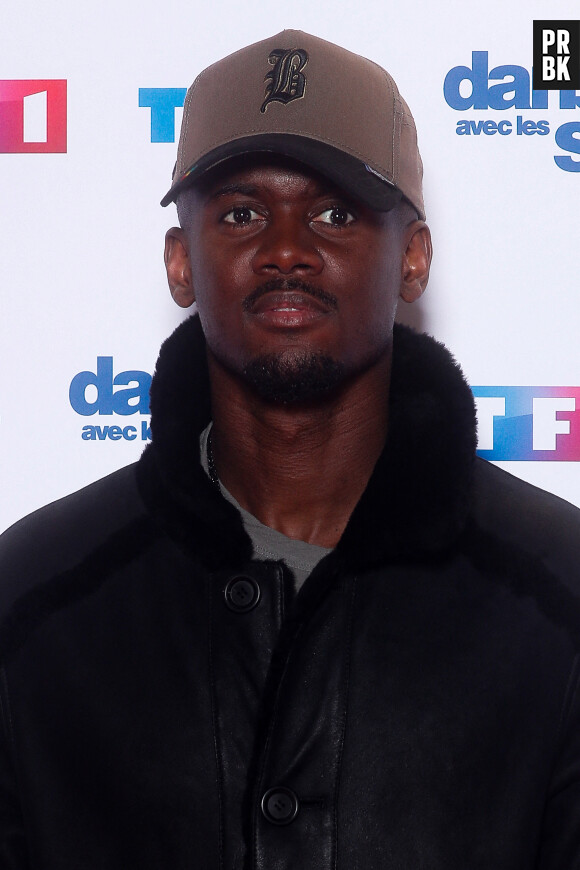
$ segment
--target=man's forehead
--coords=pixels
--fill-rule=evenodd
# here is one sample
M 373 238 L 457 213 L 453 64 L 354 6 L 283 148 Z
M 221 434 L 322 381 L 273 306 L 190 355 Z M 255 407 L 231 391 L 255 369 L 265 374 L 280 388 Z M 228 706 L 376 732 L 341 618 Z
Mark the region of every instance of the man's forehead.
M 281 154 L 256 152 L 227 160 L 207 172 L 192 187 L 198 196 L 205 200 L 236 193 L 252 196 L 258 193 L 266 180 L 272 182 L 275 178 L 283 186 L 307 183 L 309 194 L 313 196 L 335 195 L 348 202 L 357 201 L 333 181 L 314 169 L 299 161 Z

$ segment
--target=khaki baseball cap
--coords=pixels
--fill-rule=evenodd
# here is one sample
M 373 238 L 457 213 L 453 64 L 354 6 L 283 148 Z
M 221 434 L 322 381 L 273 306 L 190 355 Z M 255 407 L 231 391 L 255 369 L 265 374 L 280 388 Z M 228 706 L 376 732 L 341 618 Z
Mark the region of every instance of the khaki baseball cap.
M 203 70 L 187 92 L 177 157 L 171 188 L 160 203 L 165 207 L 206 171 L 235 156 L 259 152 L 272 152 L 293 158 L 323 174 L 348 193 L 376 210 L 388 211 L 404 196 L 415 208 L 423 220 L 425 216 L 422 189 L 422 165 L 413 118 L 392 77 L 377 64 L 329 42 L 297 30 L 287 30 L 240 50 Z

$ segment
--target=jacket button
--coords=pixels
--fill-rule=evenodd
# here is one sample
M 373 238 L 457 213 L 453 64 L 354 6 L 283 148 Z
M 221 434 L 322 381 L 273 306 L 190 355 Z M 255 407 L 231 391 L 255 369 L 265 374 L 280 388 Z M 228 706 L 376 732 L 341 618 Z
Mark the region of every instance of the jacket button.
M 254 608 L 258 603 L 260 599 L 260 588 L 258 584 L 254 579 L 247 576 L 236 576 L 229 581 L 225 589 L 225 601 L 230 610 L 239 613 L 247 612 Z
M 286 825 L 292 822 L 295 818 L 298 812 L 299 806 L 297 797 L 293 791 L 284 787 L 275 787 L 268 790 L 264 795 L 261 802 L 261 809 L 264 816 L 267 820 L 273 824 L 280 825 Z

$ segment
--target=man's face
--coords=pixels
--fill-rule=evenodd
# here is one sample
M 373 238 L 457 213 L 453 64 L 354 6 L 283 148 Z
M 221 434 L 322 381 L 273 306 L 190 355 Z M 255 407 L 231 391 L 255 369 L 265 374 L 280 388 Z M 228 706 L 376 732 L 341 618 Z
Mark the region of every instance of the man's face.
M 233 166 L 189 193 L 187 229 L 169 231 L 166 255 L 170 285 L 179 304 L 189 304 L 195 299 L 207 342 L 210 364 L 221 366 L 254 385 L 258 391 L 285 402 L 313 397 L 389 358 L 397 301 L 403 285 L 412 223 L 412 213 L 406 205 L 385 214 L 355 202 L 322 177 L 291 161 L 265 158 L 245 166 Z M 285 393 L 284 383 L 292 384 Z

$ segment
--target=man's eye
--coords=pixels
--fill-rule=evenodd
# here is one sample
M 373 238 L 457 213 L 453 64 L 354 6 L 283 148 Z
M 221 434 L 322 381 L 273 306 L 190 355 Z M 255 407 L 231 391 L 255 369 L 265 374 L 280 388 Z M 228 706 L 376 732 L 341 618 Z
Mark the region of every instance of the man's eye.
M 248 206 L 238 206 L 231 209 L 223 218 L 224 222 L 232 224 L 243 225 L 249 224 L 254 220 L 259 219 L 260 215 Z
M 329 224 L 336 226 L 345 226 L 351 223 L 355 220 L 354 216 L 345 207 L 339 206 L 335 206 L 325 210 L 315 217 L 313 221 Z

